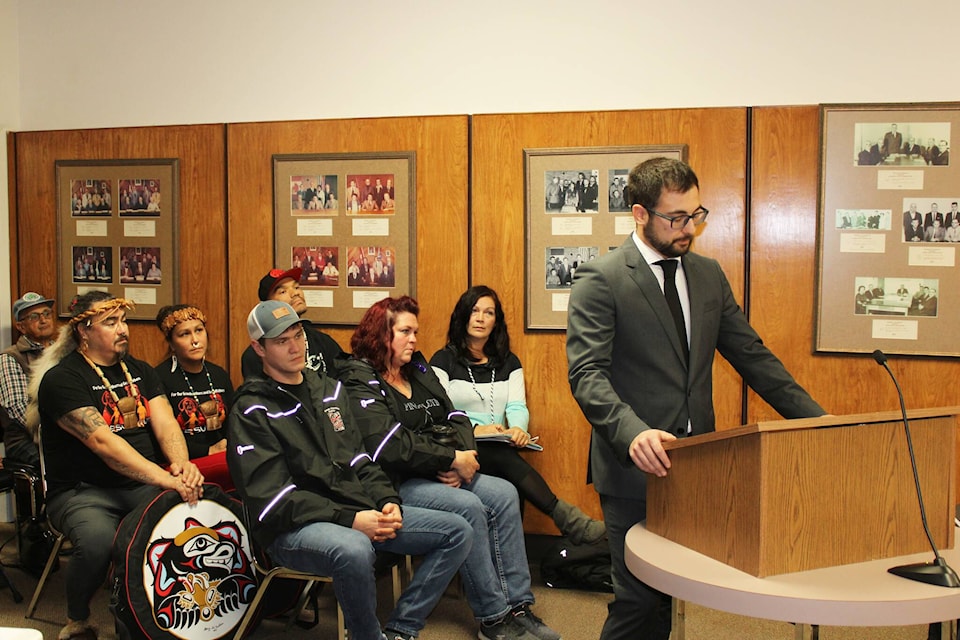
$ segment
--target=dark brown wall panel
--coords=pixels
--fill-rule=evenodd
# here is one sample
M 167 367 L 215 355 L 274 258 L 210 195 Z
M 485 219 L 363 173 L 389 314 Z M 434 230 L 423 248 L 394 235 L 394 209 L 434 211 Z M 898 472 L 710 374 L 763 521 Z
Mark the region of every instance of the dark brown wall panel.
M 57 292 L 57 223 L 55 169 L 55 160 L 81 160 L 180 158 L 179 277 L 179 299 L 199 306 L 207 314 L 210 337 L 209 356 L 212 362 L 227 364 L 227 292 L 224 142 L 223 125 L 185 126 L 68 131 L 29 132 L 16 134 L 17 240 L 14 244 L 19 276 L 14 283 L 14 296 L 30 289 L 54 296 Z M 137 321 L 130 325 L 132 355 L 151 363 L 159 362 L 166 355 L 166 344 L 153 322 Z
M 417 229 L 417 297 L 421 306 L 419 346 L 428 358 L 444 344 L 450 309 L 467 282 L 468 120 L 466 116 L 429 117 L 232 124 L 228 126 L 230 289 L 229 306 L 232 330 L 232 377 L 240 381 L 239 355 L 248 343 L 245 322 L 250 309 L 257 303 L 258 280 L 273 266 L 274 246 L 272 160 L 273 154 L 398 151 L 416 151 Z M 348 351 L 352 328 L 330 328 L 329 333 Z
M 846 414 L 899 409 L 896 391 L 886 372 L 868 356 L 820 355 L 813 352 L 817 266 L 817 209 L 819 146 L 819 108 L 815 106 L 757 108 L 753 109 L 751 265 L 750 273 L 752 322 L 764 339 L 797 378 L 830 414 Z M 954 358 L 892 358 L 889 364 L 903 387 L 907 409 L 959 405 L 957 386 L 947 382 L 960 376 L 960 361 Z M 749 421 L 777 419 L 777 413 L 751 392 L 749 403 Z
M 681 110 L 527 114 L 473 116 L 472 123 L 472 283 L 492 286 L 503 299 L 513 348 L 524 364 L 532 432 L 540 434 L 546 451 L 526 455 L 560 497 L 580 505 L 597 517 L 600 513 L 596 493 L 585 483 L 590 428 L 569 391 L 564 332 L 524 332 L 524 148 L 570 147 L 688 143 L 689 160 L 700 178 L 703 204 L 713 212 L 696 243 L 696 250 L 721 261 L 737 297 L 742 298 L 745 225 L 744 221 L 746 110 L 741 108 Z M 719 426 L 740 425 L 740 379 L 724 361 L 719 360 L 715 368 L 715 399 Z M 556 533 L 551 521 L 531 507 L 526 510 L 525 527 L 528 532 Z

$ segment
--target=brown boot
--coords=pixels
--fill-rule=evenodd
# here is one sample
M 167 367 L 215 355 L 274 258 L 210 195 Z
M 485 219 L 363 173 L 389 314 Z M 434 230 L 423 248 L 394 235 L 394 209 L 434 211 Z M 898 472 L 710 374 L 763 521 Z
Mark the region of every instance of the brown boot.
M 586 515 L 581 509 L 563 500 L 559 500 L 550 515 L 558 528 L 572 543 L 577 544 L 585 543 L 590 544 L 598 541 L 606 535 L 605 524 L 601 521 L 595 520 Z
M 97 640 L 97 634 L 95 628 L 91 626 L 87 620 L 78 621 L 70 620 L 66 626 L 58 633 L 58 640 Z

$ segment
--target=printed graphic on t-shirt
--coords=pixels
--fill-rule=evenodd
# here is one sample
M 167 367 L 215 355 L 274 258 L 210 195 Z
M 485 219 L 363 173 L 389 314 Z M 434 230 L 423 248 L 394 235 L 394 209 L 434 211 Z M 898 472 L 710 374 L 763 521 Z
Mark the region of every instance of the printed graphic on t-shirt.
M 125 420 L 124 415 L 124 407 L 118 406 L 118 403 L 114 400 L 110 390 L 104 389 L 101 396 L 102 412 L 102 417 L 113 433 L 119 432 L 125 429 L 137 428 L 145 425 L 150 415 L 149 405 L 140 393 L 138 386 L 134 384 L 134 388 L 127 393 L 129 387 L 125 385 L 118 385 L 114 387 L 122 405 L 129 403 L 129 418 Z M 103 389 L 103 384 L 97 386 Z
M 198 397 L 185 395 L 176 400 L 174 408 L 176 418 L 182 430 L 185 435 L 193 435 L 219 429 L 226 419 L 226 407 L 219 392 Z M 206 399 L 202 402 L 198 401 Z
M 432 397 L 420 402 L 412 400 L 404 402 L 403 409 L 408 412 L 419 410 L 428 410 L 433 407 L 441 407 L 438 399 Z

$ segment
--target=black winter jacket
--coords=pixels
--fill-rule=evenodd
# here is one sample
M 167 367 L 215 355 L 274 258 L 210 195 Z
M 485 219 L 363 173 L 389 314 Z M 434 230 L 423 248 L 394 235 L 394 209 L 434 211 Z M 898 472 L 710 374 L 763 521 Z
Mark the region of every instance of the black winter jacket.
M 376 453 L 377 461 L 397 484 L 410 477 L 435 478 L 438 472 L 449 470 L 455 458 L 455 451 L 476 449 L 472 425 L 465 413 L 454 408 L 438 378 L 429 366 L 421 353 L 417 352 L 405 370 L 408 376 L 425 386 L 441 403 L 446 416 L 445 424 L 455 427 L 456 447 L 437 444 L 428 433 L 419 432 L 422 425 L 404 425 L 397 429 L 401 412 L 394 394 L 387 391 L 388 385 L 368 362 L 352 357 L 338 361 L 340 376 L 349 391 L 353 412 L 368 450 Z
M 249 378 L 237 391 L 230 415 L 227 458 L 232 478 L 247 507 L 254 536 L 261 545 L 268 546 L 279 533 L 291 531 L 311 522 L 332 522 L 350 528 L 358 511 L 381 508 L 388 503 L 402 503 L 389 478 L 365 451 L 347 392 L 339 381 L 305 369 L 303 375 L 312 399 L 312 408 L 303 407 L 297 396 L 269 378 Z

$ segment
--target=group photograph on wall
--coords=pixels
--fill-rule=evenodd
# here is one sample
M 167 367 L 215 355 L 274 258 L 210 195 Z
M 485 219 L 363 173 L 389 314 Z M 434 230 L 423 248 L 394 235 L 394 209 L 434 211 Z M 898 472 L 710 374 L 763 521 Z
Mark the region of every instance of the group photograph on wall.
M 153 319 L 160 307 L 177 302 L 177 257 L 178 181 L 179 163 L 177 159 L 112 160 L 60 160 L 56 162 L 56 180 L 58 195 L 58 237 L 60 261 L 58 272 L 58 310 L 61 316 L 68 315 L 70 301 L 76 296 L 96 288 L 134 301 L 136 307 L 128 312 L 129 319 Z
M 415 152 L 391 153 L 358 153 L 277 155 L 273 157 L 274 187 L 275 265 L 301 268 L 300 284 L 309 308 L 305 318 L 332 325 L 357 323 L 370 305 L 386 296 L 415 295 L 416 226 Z
M 686 160 L 686 145 L 671 145 L 619 147 L 592 147 L 524 150 L 526 237 L 526 329 L 565 329 L 567 305 L 574 275 L 580 263 L 595 259 L 620 245 L 635 228 L 632 212 L 626 203 L 624 191 L 630 170 L 645 159 L 661 156 Z
M 816 349 L 825 352 L 869 353 L 878 348 L 888 353 L 918 355 L 960 355 L 960 334 L 949 330 L 960 321 L 960 274 L 957 253 L 960 243 L 960 169 L 948 159 L 952 132 L 960 127 L 960 105 L 939 103 L 910 105 L 825 105 L 821 107 L 821 171 L 819 224 Z

